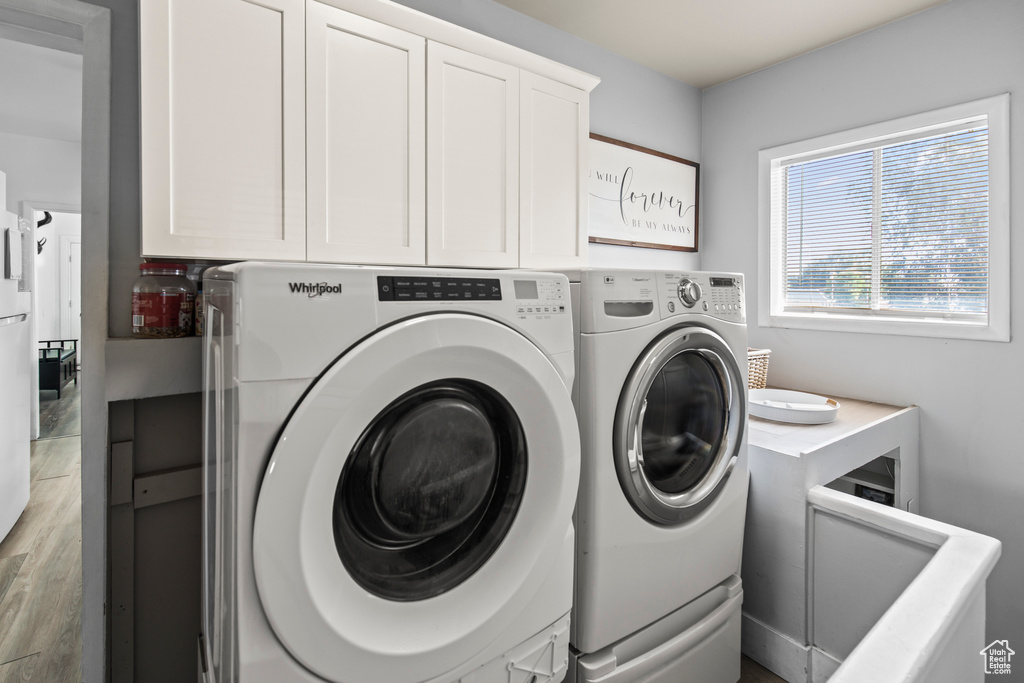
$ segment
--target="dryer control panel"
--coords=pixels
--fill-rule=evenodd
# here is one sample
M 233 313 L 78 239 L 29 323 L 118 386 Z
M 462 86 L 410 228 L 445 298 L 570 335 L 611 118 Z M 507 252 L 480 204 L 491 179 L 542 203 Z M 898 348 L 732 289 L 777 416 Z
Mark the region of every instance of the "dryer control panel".
M 569 312 L 568 299 L 568 289 L 564 281 L 559 279 L 529 279 L 512 279 L 515 297 L 516 313 L 521 318 L 525 316 L 549 316 L 553 314 L 564 314 Z
M 734 322 L 745 323 L 745 311 L 742 276 L 733 274 L 666 272 L 661 275 L 659 285 L 661 313 L 663 318 L 686 313 L 699 313 Z

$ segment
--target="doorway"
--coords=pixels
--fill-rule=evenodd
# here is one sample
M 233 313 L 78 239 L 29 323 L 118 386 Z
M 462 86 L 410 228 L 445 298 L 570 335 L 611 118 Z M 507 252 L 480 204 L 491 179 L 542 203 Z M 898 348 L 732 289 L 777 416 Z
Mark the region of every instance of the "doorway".
M 79 257 L 85 245 L 85 266 L 74 270 L 75 247 L 68 243 L 69 268 L 64 281 L 70 290 L 83 271 L 102 271 L 96 260 L 106 261 L 108 203 L 110 10 L 73 0 L 0 0 L 0 50 L 4 50 L 3 97 L 0 101 L 0 170 L 7 172 L 7 190 L 1 208 L 26 216 L 19 209 L 27 202 L 63 209 L 86 209 L 84 227 L 91 247 L 78 238 Z M 0 628 L 0 679 L 102 680 L 105 631 L 102 624 L 104 534 L 98 530 L 106 521 L 95 513 L 106 501 L 93 493 L 105 467 L 101 464 L 81 467 L 81 453 L 102 451 L 103 430 L 92 426 L 91 447 L 83 443 L 90 421 L 79 419 L 71 426 L 65 419 L 60 433 L 45 434 L 31 443 L 31 498 L 15 527 L 0 546 L 0 561 L 9 568 L 10 590 L 0 591 L 0 600 L 21 595 L 20 605 L 0 606 L 6 617 Z M 92 425 L 104 425 L 102 362 L 93 364 L 100 376 L 63 391 L 60 403 L 80 412 L 83 404 L 93 413 Z M 25 222 L 27 288 L 35 294 L 34 279 L 38 244 L 33 234 L 35 226 L 31 220 Z M 79 330 L 70 329 L 67 335 L 96 339 L 105 337 L 106 315 L 90 317 L 88 310 Z M 60 270 L 61 240 L 50 237 L 44 245 Z M 48 87 L 72 81 L 74 104 Z M 24 362 L 31 364 L 31 375 L 37 379 L 35 349 L 26 349 Z M 94 289 L 105 304 L 107 283 L 105 278 Z M 60 124 L 70 121 L 78 130 L 70 135 Z M 30 88 L 29 97 L 18 97 L 19 88 Z M 90 178 L 82 178 L 82 166 L 92 169 Z M 40 67 L 50 67 L 50 76 L 39 76 Z M 56 338 L 66 334 L 58 320 Z M 102 342 L 94 344 L 93 353 L 102 353 Z M 84 649 L 82 636 L 92 641 Z M 32 394 L 39 399 L 38 384 Z M 61 298 L 59 278 L 56 296 Z

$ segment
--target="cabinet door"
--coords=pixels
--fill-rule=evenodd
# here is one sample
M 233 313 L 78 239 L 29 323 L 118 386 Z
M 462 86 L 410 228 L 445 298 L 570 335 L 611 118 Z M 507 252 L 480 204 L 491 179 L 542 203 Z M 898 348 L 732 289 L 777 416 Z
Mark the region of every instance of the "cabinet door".
M 585 266 L 587 253 L 587 196 L 589 117 L 589 93 L 528 72 L 521 72 L 520 201 L 520 268 L 568 268 Z
M 301 259 L 305 258 L 304 0 L 147 0 L 140 4 L 142 255 L 232 259 Z
M 309 260 L 360 263 L 421 264 L 425 262 L 425 39 L 317 2 L 309 2 L 307 17 L 307 256 Z
M 519 136 L 519 72 L 517 68 L 441 44 L 428 42 L 428 105 L 427 262 L 432 265 L 488 267 L 517 267 L 519 254 L 518 234 Z

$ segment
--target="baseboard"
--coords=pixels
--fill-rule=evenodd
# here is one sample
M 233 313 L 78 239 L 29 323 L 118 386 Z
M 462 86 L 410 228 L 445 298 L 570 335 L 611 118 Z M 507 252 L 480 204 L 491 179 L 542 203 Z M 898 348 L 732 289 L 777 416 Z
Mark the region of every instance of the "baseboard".
M 790 683 L 824 683 L 832 676 L 843 662 L 814 647 L 801 644 L 744 612 L 742 616 L 741 647 L 742 653 Z
M 811 663 L 811 648 L 788 637 L 744 612 L 742 616 L 741 645 L 742 653 L 790 683 L 804 683 L 810 681 Z
M 832 676 L 842 663 L 841 661 L 813 646 L 810 652 L 811 660 L 812 683 L 825 683 Z

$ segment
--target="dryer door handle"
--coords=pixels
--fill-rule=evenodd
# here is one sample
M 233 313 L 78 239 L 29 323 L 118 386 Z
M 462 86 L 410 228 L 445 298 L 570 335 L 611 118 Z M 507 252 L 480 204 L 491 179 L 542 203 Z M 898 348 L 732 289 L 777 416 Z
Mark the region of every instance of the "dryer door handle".
M 645 415 L 648 405 L 646 397 L 642 404 L 636 421 L 632 426 L 633 433 L 627 453 L 629 468 L 632 473 L 638 472 L 643 466 L 643 458 L 641 436 Z

